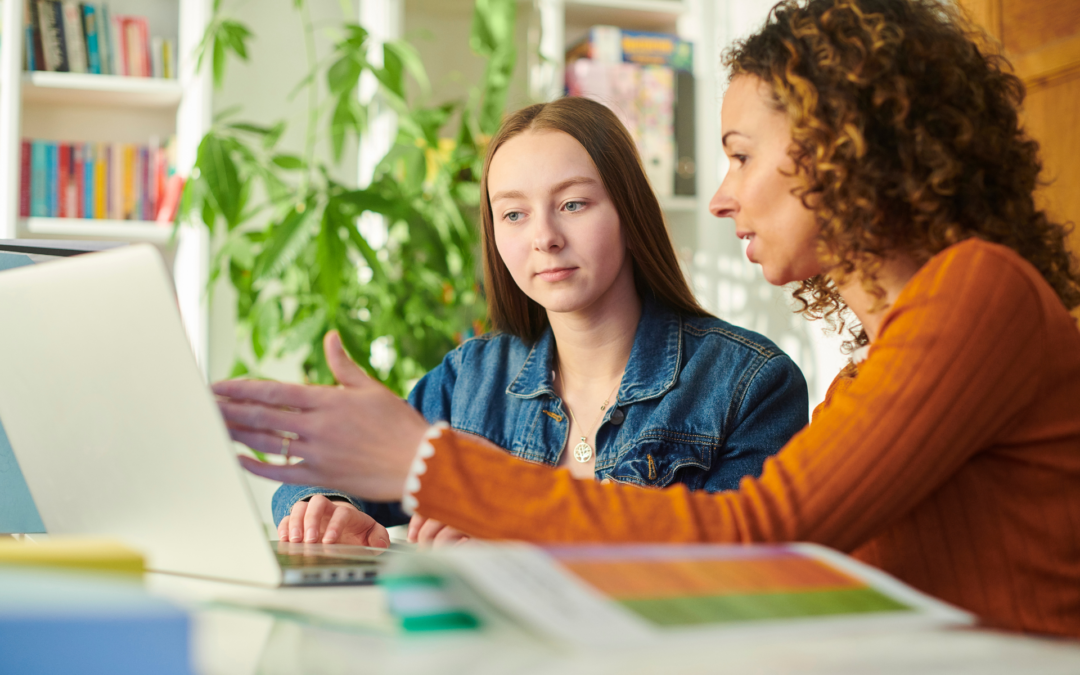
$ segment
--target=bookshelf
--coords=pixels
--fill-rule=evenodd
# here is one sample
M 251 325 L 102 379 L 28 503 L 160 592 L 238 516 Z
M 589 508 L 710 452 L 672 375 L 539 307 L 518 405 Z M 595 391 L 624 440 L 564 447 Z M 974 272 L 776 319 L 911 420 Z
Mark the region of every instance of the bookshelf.
M 147 17 L 151 34 L 173 38 L 177 47 L 178 79 L 167 79 L 24 70 L 25 30 L 23 13 L 27 5 L 21 0 L 6 0 L 2 5 L 3 38 L 0 49 L 0 238 L 77 239 L 146 242 L 159 246 L 172 266 L 178 302 L 192 348 L 204 369 L 207 362 L 208 327 L 205 289 L 209 265 L 209 239 L 204 225 L 187 225 L 174 234 L 173 228 L 146 221 L 41 217 L 20 217 L 21 173 L 21 143 L 23 139 L 88 143 L 146 143 L 151 137 L 176 139 L 176 172 L 186 176 L 195 162 L 198 144 L 210 123 L 210 81 L 205 68 L 197 73 L 192 55 L 211 13 L 211 0 L 105 0 L 112 13 Z

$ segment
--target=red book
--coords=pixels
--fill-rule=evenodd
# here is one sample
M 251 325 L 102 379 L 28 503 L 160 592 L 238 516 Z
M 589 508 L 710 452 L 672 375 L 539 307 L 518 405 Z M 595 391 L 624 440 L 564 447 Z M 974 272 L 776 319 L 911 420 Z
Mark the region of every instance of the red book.
M 28 140 L 22 140 L 21 145 L 20 168 L 20 217 L 30 217 L 31 190 L 31 142 Z
M 74 201 L 75 203 L 75 215 L 79 218 L 86 218 L 85 209 L 85 143 L 76 143 L 73 148 L 73 171 L 75 187 Z
M 161 200 L 161 205 L 157 213 L 156 222 L 163 225 L 170 225 L 175 221 L 181 196 L 184 188 L 184 178 L 178 174 L 175 174 L 168 179 L 164 194 Z
M 70 166 L 70 145 L 62 142 L 58 147 L 59 162 L 58 179 L 58 197 L 59 211 L 57 215 L 62 218 L 69 217 L 68 209 L 67 190 Z

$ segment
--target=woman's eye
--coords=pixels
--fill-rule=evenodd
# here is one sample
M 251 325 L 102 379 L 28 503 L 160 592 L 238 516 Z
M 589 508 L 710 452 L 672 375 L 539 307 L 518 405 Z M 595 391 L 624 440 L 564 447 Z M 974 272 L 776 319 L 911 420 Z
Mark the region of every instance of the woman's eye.
M 505 215 L 504 219 L 511 223 L 519 221 L 522 216 L 521 212 L 510 212 Z
M 737 161 L 741 165 L 745 164 L 747 159 L 747 155 L 741 154 L 733 154 L 731 156 L 732 160 Z
M 580 201 L 576 201 L 572 202 L 568 202 L 564 207 L 566 211 L 572 212 L 576 212 L 581 210 L 585 208 L 585 203 Z

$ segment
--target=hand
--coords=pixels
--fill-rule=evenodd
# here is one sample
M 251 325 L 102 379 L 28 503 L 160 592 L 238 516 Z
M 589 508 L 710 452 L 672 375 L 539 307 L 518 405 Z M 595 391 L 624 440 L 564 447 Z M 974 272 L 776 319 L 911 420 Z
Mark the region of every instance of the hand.
M 428 426 L 423 417 L 404 401 L 370 378 L 347 356 L 336 331 L 330 331 L 323 341 L 329 367 L 341 386 L 337 387 L 287 384 L 271 381 L 233 380 L 216 383 L 213 388 L 232 438 L 255 450 L 270 454 L 285 453 L 305 460 L 291 465 L 268 464 L 248 457 L 240 457 L 241 464 L 252 473 L 281 482 L 324 486 L 374 501 L 400 501 L 411 463 Z
M 470 537 L 459 530 L 432 519 L 427 518 L 418 514 L 414 514 L 409 524 L 407 539 L 410 543 L 427 544 L 434 546 L 455 545 L 469 541 Z
M 362 512 L 349 502 L 333 501 L 322 495 L 315 495 L 308 501 L 297 502 L 293 507 L 290 514 L 282 519 L 278 526 L 279 538 L 281 542 L 340 544 L 388 548 L 390 541 L 387 530 L 368 515 Z

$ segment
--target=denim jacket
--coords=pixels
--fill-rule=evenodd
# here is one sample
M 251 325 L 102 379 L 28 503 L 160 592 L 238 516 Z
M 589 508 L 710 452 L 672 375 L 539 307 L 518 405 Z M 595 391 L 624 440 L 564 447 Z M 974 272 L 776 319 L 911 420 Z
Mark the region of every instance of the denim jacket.
M 808 396 L 805 378 L 791 359 L 767 338 L 712 317 L 682 317 L 653 300 L 646 300 L 616 400 L 605 412 L 595 436 L 595 478 L 661 488 L 679 482 L 694 490 L 716 491 L 736 488 L 743 475 L 759 476 L 764 462 L 807 423 Z M 409 395 L 409 401 L 430 422 L 446 420 L 452 428 L 480 436 L 528 461 L 556 466 L 567 441 L 569 426 L 566 408 L 553 389 L 554 338 L 550 328 L 532 346 L 509 334 L 487 334 L 469 340 L 446 356 L 442 363 L 422 378 Z M 408 522 L 399 505 L 367 503 L 321 488 L 284 485 L 273 496 L 275 523 L 290 512 L 292 505 L 317 493 L 346 498 L 386 526 Z

